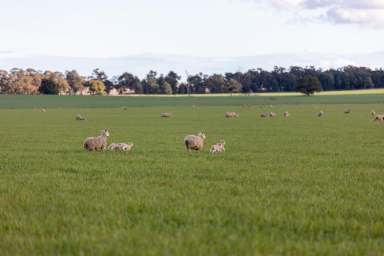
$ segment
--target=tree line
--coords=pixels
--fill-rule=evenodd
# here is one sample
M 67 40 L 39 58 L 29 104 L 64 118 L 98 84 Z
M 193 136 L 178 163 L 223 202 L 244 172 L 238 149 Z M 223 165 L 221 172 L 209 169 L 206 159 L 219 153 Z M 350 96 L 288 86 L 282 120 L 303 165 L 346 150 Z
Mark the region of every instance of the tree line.
M 208 75 L 201 73 L 189 75 L 185 81 L 181 81 L 181 76 L 172 70 L 166 75 L 151 71 L 142 79 L 126 71 L 119 76 L 109 77 L 103 70 L 95 69 L 90 77 L 83 77 L 75 70 L 65 72 L 39 71 L 32 69 L 21 69 L 15 68 L 8 71 L 0 69 L 0 93 L 5 94 L 24 94 L 28 95 L 41 94 L 50 94 L 71 95 L 86 91 L 89 94 L 104 95 L 112 91 L 116 94 L 125 94 L 129 93 L 142 94 L 194 94 L 217 93 L 241 93 L 264 92 L 300 92 L 309 95 L 319 91 L 364 89 L 379 88 L 384 88 L 384 69 L 373 69 L 365 67 L 348 66 L 337 69 L 330 69 L 324 70 L 313 67 L 304 67 L 293 66 L 289 68 L 276 67 L 271 71 L 264 70 L 259 68 L 241 72 Z

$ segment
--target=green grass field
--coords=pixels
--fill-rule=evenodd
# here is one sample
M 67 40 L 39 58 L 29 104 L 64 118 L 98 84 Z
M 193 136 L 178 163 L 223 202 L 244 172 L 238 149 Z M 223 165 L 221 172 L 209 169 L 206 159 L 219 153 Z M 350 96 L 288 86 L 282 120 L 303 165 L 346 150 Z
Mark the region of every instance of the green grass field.
M 372 122 L 369 111 L 384 112 L 384 95 L 310 96 L 308 97 L 250 97 L 98 97 L 0 96 L 0 255 L 9 255 L 382 255 L 384 248 L 384 125 Z M 130 153 L 108 152 L 87 153 L 81 148 L 84 137 L 96 135 L 104 128 L 109 128 L 111 133 L 110 142 L 135 142 L 135 149 Z M 204 131 L 207 136 L 205 151 L 200 153 L 186 153 L 183 144 L 184 135 Z M 222 138 L 227 142 L 225 153 L 213 156 L 208 153 L 208 146 Z M 261 119 L 258 114 L 271 111 L 279 113 L 277 119 Z M 228 120 L 223 117 L 225 111 L 237 111 L 241 118 Z M 175 114 L 171 119 L 160 119 L 159 114 L 166 111 Z M 83 122 L 75 121 L 77 112 L 88 118 Z M 323 119 L 315 116 L 320 109 L 326 111 Z M 284 119 L 281 115 L 285 110 L 291 113 L 290 119 Z M 342 113 L 347 107 L 353 111 L 349 116 Z M 43 106 L 48 112 L 40 111 Z

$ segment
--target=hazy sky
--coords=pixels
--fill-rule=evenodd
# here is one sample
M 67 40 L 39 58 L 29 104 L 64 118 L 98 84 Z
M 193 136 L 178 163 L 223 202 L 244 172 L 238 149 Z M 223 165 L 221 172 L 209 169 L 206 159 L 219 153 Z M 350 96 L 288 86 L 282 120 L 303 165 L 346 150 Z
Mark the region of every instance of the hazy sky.
M 384 51 L 384 0 L 217 0 L 61 0 L 2 0 L 0 20 L 1 33 L 0 54 L 5 54 L 9 52 L 69 56 L 107 57 L 146 53 L 190 55 L 195 56 L 242 56 L 275 53 L 303 53 L 308 52 L 331 53 L 359 53 Z

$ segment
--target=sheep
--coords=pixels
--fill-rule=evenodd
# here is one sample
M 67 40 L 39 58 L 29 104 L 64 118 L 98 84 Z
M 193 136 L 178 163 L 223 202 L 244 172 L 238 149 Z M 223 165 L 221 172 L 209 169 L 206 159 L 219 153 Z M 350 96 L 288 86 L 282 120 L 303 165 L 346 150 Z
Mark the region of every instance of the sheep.
M 46 112 L 46 110 L 47 109 L 43 108 L 42 107 L 41 112 Z
M 205 134 L 200 132 L 196 135 L 188 135 L 184 138 L 184 142 L 187 150 L 190 152 L 191 152 L 191 150 L 199 151 L 203 150 L 204 144 L 204 140 L 206 139 L 206 135 Z
M 160 114 L 161 117 L 166 118 L 170 118 L 172 115 L 172 113 L 171 113 L 164 112 Z
M 224 140 L 220 140 L 220 142 L 215 144 L 211 146 L 210 151 L 211 154 L 224 152 L 225 150 L 225 142 Z
M 108 146 L 108 150 L 113 151 L 127 151 L 125 152 L 131 151 L 134 145 L 133 143 L 113 143 Z
M 266 113 L 261 113 L 260 116 L 262 118 L 267 118 L 268 116 L 268 114 Z
M 89 151 L 94 151 L 105 150 L 107 147 L 107 139 L 110 135 L 108 129 L 106 129 L 102 131 L 101 135 L 100 135 L 96 137 L 90 137 L 86 138 L 83 144 L 84 148 L 85 149 Z
M 375 117 L 376 115 L 376 113 L 373 109 L 370 113 L 372 117 Z
M 76 120 L 81 121 L 85 120 L 85 119 L 81 114 L 77 114 L 76 116 Z
M 287 110 L 285 113 L 284 111 L 284 117 L 287 118 L 291 115 L 290 114 Z
M 325 114 L 324 111 L 321 111 L 317 114 L 318 116 L 319 117 L 325 116 L 323 115 Z
M 350 114 L 351 113 L 351 109 L 346 109 L 344 112 L 344 114 Z
M 384 122 L 384 114 L 379 114 L 375 116 L 374 119 L 375 122 Z
M 272 119 L 273 118 L 277 116 L 278 115 L 274 112 L 270 112 L 269 115 Z
M 239 116 L 239 114 L 235 112 L 226 112 L 225 115 L 226 118 L 238 118 Z

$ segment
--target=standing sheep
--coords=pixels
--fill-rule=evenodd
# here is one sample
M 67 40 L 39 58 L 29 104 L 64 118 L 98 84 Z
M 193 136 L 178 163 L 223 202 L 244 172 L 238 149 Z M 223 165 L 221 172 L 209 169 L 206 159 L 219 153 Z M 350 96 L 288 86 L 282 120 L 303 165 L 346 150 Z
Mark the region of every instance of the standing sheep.
M 225 142 L 224 140 L 220 140 L 220 142 L 215 144 L 211 146 L 210 151 L 210 153 L 214 154 L 215 153 L 220 153 L 225 151 Z
M 323 117 L 325 113 L 323 112 L 325 111 L 321 111 L 318 113 L 318 117 Z
M 270 112 L 269 116 L 272 118 L 276 117 L 278 115 L 274 112 Z
M 184 141 L 186 148 L 189 152 L 192 150 L 199 151 L 203 150 L 204 145 L 204 141 L 206 138 L 205 134 L 201 132 L 196 135 L 187 135 L 184 139 Z
M 287 118 L 291 115 L 290 114 L 287 110 L 285 113 L 284 111 L 284 117 Z
M 86 138 L 83 144 L 84 148 L 85 149 L 89 151 L 94 151 L 105 150 L 107 147 L 107 139 L 110 135 L 108 129 L 106 129 L 102 131 L 101 135 L 100 135 L 96 137 L 90 137 Z
M 235 112 L 226 112 L 225 115 L 226 118 L 238 118 L 239 116 L 239 114 Z

